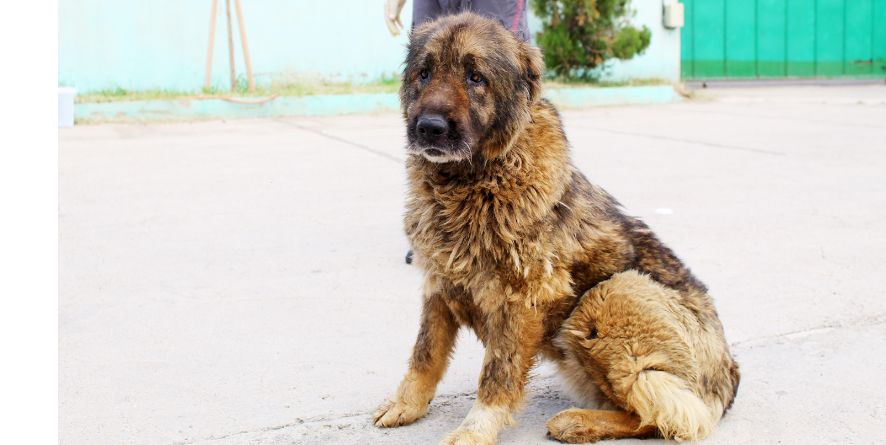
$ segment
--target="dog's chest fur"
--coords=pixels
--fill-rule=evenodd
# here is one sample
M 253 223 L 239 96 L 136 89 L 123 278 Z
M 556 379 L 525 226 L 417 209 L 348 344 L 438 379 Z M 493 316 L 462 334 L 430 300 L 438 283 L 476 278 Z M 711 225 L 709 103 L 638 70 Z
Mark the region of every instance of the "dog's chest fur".
M 574 289 L 573 273 L 578 265 L 582 275 L 604 278 L 622 268 L 624 264 L 592 264 L 596 241 L 609 240 L 604 242 L 608 258 L 618 257 L 619 251 L 631 248 L 626 241 L 614 247 L 612 232 L 616 228 L 606 226 L 605 221 L 596 221 L 598 212 L 587 195 L 593 191 L 580 189 L 589 186 L 569 162 L 568 151 L 557 117 L 551 108 L 543 105 L 533 110 L 533 121 L 508 151 L 498 158 L 479 165 L 438 165 L 413 156 L 407 163 L 410 185 L 405 222 L 406 232 L 427 273 L 464 289 L 481 309 L 492 310 L 507 301 L 522 301 L 528 306 L 573 296 L 584 289 Z

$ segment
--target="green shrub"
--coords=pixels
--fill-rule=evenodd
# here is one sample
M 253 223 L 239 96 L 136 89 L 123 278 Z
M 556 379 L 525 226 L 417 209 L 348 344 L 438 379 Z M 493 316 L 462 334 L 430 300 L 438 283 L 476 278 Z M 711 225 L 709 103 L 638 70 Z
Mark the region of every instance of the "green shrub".
M 630 26 L 628 20 L 632 14 L 630 7 L 630 0 L 531 0 L 536 15 L 543 20 L 543 30 L 537 33 L 537 41 L 543 52 L 547 68 L 560 77 L 570 79 L 578 78 L 587 79 L 596 77 L 600 72 L 596 68 L 602 67 L 606 61 L 613 58 L 627 60 L 644 51 L 650 43 L 651 33 L 647 26 L 640 29 Z

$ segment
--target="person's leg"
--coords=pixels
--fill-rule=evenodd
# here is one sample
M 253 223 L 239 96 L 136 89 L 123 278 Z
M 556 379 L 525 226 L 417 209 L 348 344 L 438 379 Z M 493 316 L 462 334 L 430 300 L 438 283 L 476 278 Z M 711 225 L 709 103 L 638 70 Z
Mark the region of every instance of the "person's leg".
M 440 5 L 439 0 L 414 0 L 413 4 L 412 27 L 414 28 L 427 21 L 433 20 L 443 15 L 443 10 Z
M 528 16 L 527 12 L 529 0 L 462 0 L 462 9 L 471 10 L 479 14 L 493 18 L 497 20 L 519 38 L 525 41 L 530 41 L 530 34 L 528 28 Z

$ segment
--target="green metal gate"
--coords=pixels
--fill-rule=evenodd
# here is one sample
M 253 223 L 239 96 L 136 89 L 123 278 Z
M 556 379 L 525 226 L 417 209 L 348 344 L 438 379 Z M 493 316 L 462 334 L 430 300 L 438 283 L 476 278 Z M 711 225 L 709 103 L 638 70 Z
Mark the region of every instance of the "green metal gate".
M 886 77 L 886 0 L 681 0 L 685 5 L 685 24 L 681 36 L 681 70 L 683 79 L 818 77 Z

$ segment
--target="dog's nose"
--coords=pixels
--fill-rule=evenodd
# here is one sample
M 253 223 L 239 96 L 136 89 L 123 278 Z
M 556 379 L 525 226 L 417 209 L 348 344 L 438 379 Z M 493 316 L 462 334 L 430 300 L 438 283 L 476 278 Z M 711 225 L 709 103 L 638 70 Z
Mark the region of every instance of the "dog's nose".
M 433 114 L 421 115 L 418 119 L 416 128 L 419 138 L 428 142 L 434 141 L 440 138 L 447 133 L 449 126 L 446 120 L 442 116 Z

